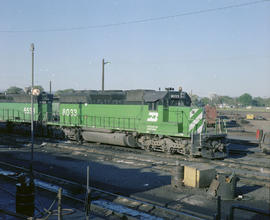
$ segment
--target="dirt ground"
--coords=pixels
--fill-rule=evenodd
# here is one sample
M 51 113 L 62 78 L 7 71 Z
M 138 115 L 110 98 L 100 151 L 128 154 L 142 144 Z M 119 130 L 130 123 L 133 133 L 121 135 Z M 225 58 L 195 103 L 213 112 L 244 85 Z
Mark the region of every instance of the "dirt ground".
M 246 131 L 252 131 L 256 132 L 257 129 L 261 129 L 265 132 L 270 132 L 270 120 L 250 120 L 250 124 L 249 124 L 245 126 L 244 127 Z
M 239 126 L 241 127 L 236 127 L 235 130 L 240 129 L 247 132 L 254 132 L 254 133 L 258 130 L 256 129 L 261 129 L 265 132 L 270 132 L 270 113 L 268 112 L 255 112 L 249 111 L 251 112 L 243 111 L 233 111 L 235 112 L 229 111 L 221 111 L 220 110 L 219 115 L 224 115 L 228 116 L 229 119 L 236 120 L 237 124 L 241 125 Z M 246 120 L 246 115 L 249 114 L 254 114 L 255 118 L 262 116 L 265 120 Z

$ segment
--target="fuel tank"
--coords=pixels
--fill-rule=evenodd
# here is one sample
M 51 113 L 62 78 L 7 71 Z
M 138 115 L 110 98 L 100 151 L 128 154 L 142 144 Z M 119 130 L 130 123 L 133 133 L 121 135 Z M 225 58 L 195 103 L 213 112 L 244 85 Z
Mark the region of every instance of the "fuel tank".
M 136 140 L 133 136 L 125 134 L 119 133 L 104 133 L 87 131 L 83 131 L 82 134 L 83 139 L 90 142 L 94 142 L 108 144 L 116 145 L 133 147 L 137 147 Z

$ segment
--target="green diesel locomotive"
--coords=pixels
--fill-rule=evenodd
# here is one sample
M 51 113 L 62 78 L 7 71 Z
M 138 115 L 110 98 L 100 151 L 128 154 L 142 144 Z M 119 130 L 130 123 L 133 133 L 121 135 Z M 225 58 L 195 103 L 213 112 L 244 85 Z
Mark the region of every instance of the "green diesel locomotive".
M 123 90 L 99 91 L 93 90 L 87 91 L 83 91 L 60 95 L 57 99 L 53 99 L 52 95 L 42 94 L 37 98 L 35 106 L 38 110 L 35 114 L 35 118 L 38 123 L 46 124 L 47 129 L 52 130 L 52 128 L 60 127 L 68 138 L 79 141 L 85 140 L 86 141 L 133 147 L 141 148 L 150 151 L 158 151 L 211 158 L 221 158 L 226 157 L 226 134 L 224 124 L 220 121 L 217 123 L 215 128 L 207 128 L 205 114 L 203 108 L 195 107 L 191 107 L 191 100 L 188 94 L 180 90 L 176 91 L 169 89 L 166 91 L 142 90 L 133 90 L 121 91 Z M 10 95 L 0 101 L 0 120 L 7 120 L 15 122 L 24 122 L 29 121 L 28 112 L 25 112 L 25 108 L 29 108 L 29 102 L 23 102 L 24 105 L 17 103 Z

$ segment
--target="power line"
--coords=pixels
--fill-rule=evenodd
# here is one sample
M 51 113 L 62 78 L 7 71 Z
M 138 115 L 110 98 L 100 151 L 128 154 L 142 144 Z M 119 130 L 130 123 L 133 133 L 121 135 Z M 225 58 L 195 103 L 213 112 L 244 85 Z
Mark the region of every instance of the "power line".
M 94 29 L 105 28 L 124 25 L 133 24 L 144 23 L 156 21 L 165 20 L 180 17 L 206 13 L 235 8 L 238 8 L 253 5 L 262 3 L 269 2 L 270 0 L 257 0 L 259 1 L 246 2 L 248 3 L 234 4 L 230 5 L 221 7 L 213 8 L 199 10 L 188 12 L 181 13 L 173 15 L 164 16 L 158 17 L 147 18 L 116 23 L 112 23 L 100 25 L 84 26 L 73 27 L 67 28 L 45 29 L 41 29 L 23 30 L 0 30 L 1 33 L 9 33 L 30 32 L 54 32 L 75 31 L 91 29 Z

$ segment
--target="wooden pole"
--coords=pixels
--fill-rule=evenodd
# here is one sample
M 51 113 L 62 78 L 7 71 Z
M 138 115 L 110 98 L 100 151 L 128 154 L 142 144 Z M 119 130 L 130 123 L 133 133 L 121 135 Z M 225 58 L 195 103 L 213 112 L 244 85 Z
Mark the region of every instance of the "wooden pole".
M 62 188 L 59 188 L 58 193 L 58 220 L 62 220 L 62 206 L 61 202 L 62 192 Z
M 89 220 L 90 218 L 90 208 L 91 202 L 90 191 L 91 193 L 89 185 L 90 179 L 90 169 L 88 165 L 87 167 L 87 182 L 86 195 L 85 204 L 86 202 L 85 206 L 86 210 L 86 220 Z
M 102 93 L 104 90 L 104 68 L 105 64 L 104 59 L 102 59 Z

